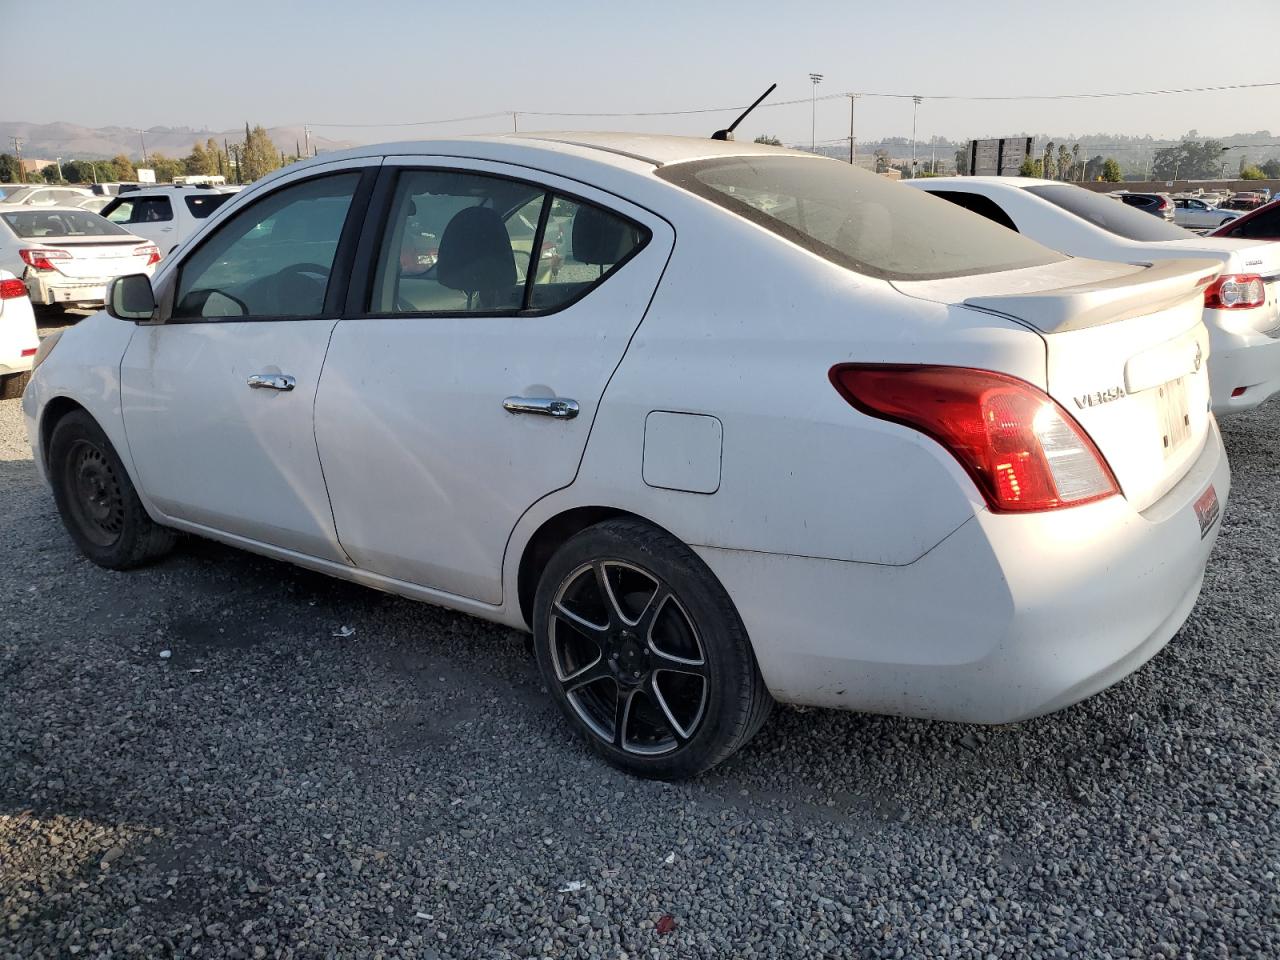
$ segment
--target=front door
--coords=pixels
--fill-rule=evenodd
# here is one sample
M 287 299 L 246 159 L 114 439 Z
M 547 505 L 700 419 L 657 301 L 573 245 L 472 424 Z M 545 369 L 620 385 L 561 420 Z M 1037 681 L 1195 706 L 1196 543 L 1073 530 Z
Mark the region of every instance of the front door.
M 539 498 L 573 482 L 600 398 L 651 298 L 672 247 L 672 228 L 652 214 L 576 183 L 482 161 L 425 159 L 386 161 L 378 190 L 388 196 L 386 223 L 365 233 L 379 238 L 367 267 L 370 289 L 353 316 L 337 324 L 316 403 L 317 439 L 341 543 L 355 564 L 382 575 L 493 604 L 501 602 L 501 571 L 507 539 L 522 513 Z
M 363 213 L 363 199 L 356 199 L 364 173 L 352 163 L 340 163 L 284 182 L 229 218 L 158 279 L 164 323 L 138 328 L 127 349 L 121 371 L 123 410 L 130 451 L 143 488 L 164 514 L 210 529 L 327 560 L 345 561 L 337 540 L 314 439 L 312 410 L 328 343 L 346 289 L 338 250 L 354 243 Z

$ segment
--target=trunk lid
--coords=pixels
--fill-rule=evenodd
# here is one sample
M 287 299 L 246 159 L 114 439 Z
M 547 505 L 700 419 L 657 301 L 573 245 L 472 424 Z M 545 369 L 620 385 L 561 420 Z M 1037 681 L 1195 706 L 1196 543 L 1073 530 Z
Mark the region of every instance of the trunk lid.
M 151 242 L 134 237 L 106 239 L 100 238 L 59 238 L 55 241 L 40 245 L 42 249 L 64 250 L 71 254 L 71 259 L 51 261 L 59 273 L 71 278 L 84 279 L 110 278 L 121 275 L 145 271 L 147 256 L 136 253 L 140 246 L 151 247 Z
M 1154 503 L 1181 479 L 1202 450 L 1209 429 L 1208 334 L 1202 322 L 1204 289 L 1223 268 L 1220 260 L 1164 261 L 1153 266 L 1107 263 L 1077 259 L 1043 267 L 935 281 L 895 282 L 901 293 L 1002 316 L 1035 332 L 1045 343 L 1044 389 L 1083 427 L 1107 461 L 1126 498 L 1140 511 Z

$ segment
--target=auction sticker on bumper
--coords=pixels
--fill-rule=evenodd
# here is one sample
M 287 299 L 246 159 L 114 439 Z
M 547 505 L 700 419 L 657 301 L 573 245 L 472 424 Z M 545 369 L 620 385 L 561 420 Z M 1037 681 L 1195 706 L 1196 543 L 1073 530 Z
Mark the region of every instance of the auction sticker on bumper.
M 1220 504 L 1215 490 L 1212 483 L 1194 503 L 1194 507 L 1200 526 L 1202 540 L 1220 517 Z

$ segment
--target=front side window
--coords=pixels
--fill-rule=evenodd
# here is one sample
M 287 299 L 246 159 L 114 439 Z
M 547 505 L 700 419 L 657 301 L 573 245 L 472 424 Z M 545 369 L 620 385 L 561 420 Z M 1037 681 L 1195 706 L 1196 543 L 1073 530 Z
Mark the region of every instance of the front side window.
M 551 310 L 582 296 L 639 248 L 648 237 L 643 228 L 591 204 L 557 195 L 543 187 L 521 181 L 461 171 L 423 170 L 402 172 L 397 182 L 373 284 L 371 314 L 512 314 L 526 310 Z
M 173 220 L 172 208 L 168 197 L 131 197 L 116 199 L 102 214 L 113 223 L 126 224 L 164 222 Z
M 1096 226 L 1127 239 L 1148 242 L 1192 238 L 1194 234 L 1163 219 L 1116 202 L 1110 198 L 1071 184 L 1026 186 L 1027 191 Z
M 838 265 L 868 276 L 892 280 L 923 280 L 1003 271 L 1062 261 L 1064 257 L 1031 240 L 957 206 L 838 161 L 819 158 L 745 156 L 672 164 L 658 169 L 658 175 Z
M 323 311 L 333 262 L 360 173 L 354 172 L 326 176 L 278 189 L 222 223 L 182 264 L 173 314 L 174 318 L 283 318 L 318 317 Z

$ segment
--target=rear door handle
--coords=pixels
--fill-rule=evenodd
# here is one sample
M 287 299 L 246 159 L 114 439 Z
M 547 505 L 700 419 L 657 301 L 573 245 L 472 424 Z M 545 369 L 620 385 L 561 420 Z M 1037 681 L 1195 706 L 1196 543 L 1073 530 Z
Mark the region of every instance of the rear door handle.
M 293 376 L 280 374 L 251 375 L 247 381 L 249 387 L 255 389 L 267 389 L 286 392 L 295 389 L 296 381 Z
M 533 414 L 566 420 L 575 418 L 579 412 L 579 405 L 575 400 L 555 397 L 547 398 L 510 396 L 503 401 L 503 408 L 512 414 Z

